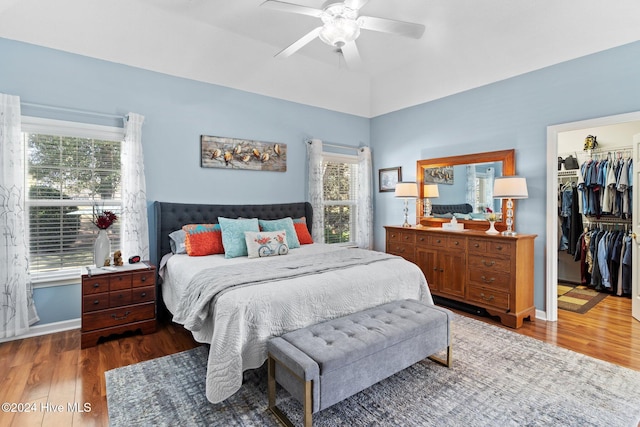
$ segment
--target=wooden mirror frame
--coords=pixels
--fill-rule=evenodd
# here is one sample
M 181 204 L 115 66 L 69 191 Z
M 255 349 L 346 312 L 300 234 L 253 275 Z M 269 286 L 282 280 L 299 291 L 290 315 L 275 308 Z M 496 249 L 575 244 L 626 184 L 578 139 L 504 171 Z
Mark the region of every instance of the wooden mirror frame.
M 429 168 L 460 165 L 495 162 L 502 161 L 502 176 L 511 176 L 515 175 L 515 149 L 506 150 L 438 158 L 421 160 L 417 161 L 417 170 L 416 174 L 418 189 L 418 199 L 419 203 L 416 204 L 416 213 L 417 223 L 423 226 L 442 227 L 442 223 L 449 223 L 451 219 L 445 218 L 423 217 L 424 180 L 424 170 Z M 471 220 L 458 220 L 458 222 L 463 223 L 466 229 L 486 230 L 488 226 L 487 221 Z M 505 216 L 506 210 L 506 199 L 502 199 L 501 220 L 495 223 L 495 227 L 498 231 L 502 231 L 506 230 Z

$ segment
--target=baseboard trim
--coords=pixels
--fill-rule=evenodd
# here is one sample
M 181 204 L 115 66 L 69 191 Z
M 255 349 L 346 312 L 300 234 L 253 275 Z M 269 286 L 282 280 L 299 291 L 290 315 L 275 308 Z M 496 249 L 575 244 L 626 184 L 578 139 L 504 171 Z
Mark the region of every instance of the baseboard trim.
M 0 339 L 0 343 L 23 339 L 60 332 L 81 328 L 81 318 L 63 321 L 50 323 L 31 327 L 27 333 L 17 336 Z

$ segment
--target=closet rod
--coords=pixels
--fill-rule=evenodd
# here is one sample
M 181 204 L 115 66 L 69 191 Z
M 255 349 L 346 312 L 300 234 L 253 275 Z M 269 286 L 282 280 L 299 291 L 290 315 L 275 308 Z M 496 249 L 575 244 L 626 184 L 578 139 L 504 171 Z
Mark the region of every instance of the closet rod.
M 47 105 L 27 102 L 21 102 L 22 107 L 23 106 L 49 110 L 54 111 L 59 111 L 98 117 L 126 120 L 126 116 L 106 113 L 95 112 L 63 107 Z

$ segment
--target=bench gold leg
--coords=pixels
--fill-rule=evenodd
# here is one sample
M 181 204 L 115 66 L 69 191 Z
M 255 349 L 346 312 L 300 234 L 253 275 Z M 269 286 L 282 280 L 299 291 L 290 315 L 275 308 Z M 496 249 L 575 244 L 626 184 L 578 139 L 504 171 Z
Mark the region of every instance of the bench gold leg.
M 279 422 L 288 427 L 295 427 L 289 419 L 276 405 L 276 382 L 275 377 L 276 359 L 268 355 L 268 409 L 272 412 Z M 304 386 L 303 419 L 303 423 L 304 427 L 312 427 L 312 410 L 313 406 L 312 397 L 312 381 L 304 381 Z
M 435 356 L 429 356 L 428 358 L 433 361 L 443 365 L 449 368 L 452 366 L 452 347 L 450 344 L 447 348 L 447 353 L 446 360 L 443 359 Z

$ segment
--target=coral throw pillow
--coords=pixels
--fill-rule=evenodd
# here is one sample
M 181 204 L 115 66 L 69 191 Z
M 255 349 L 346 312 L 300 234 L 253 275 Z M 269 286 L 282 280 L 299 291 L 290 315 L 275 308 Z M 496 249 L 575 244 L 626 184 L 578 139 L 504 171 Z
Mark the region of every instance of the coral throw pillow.
M 299 242 L 301 245 L 305 244 L 309 244 L 313 243 L 313 240 L 307 228 L 306 222 L 304 223 L 294 222 L 294 226 Z
M 217 224 L 189 224 L 182 227 L 185 232 L 185 241 L 186 251 L 189 256 L 202 256 L 216 254 L 224 254 L 224 248 L 222 242 L 222 235 L 220 226 Z

